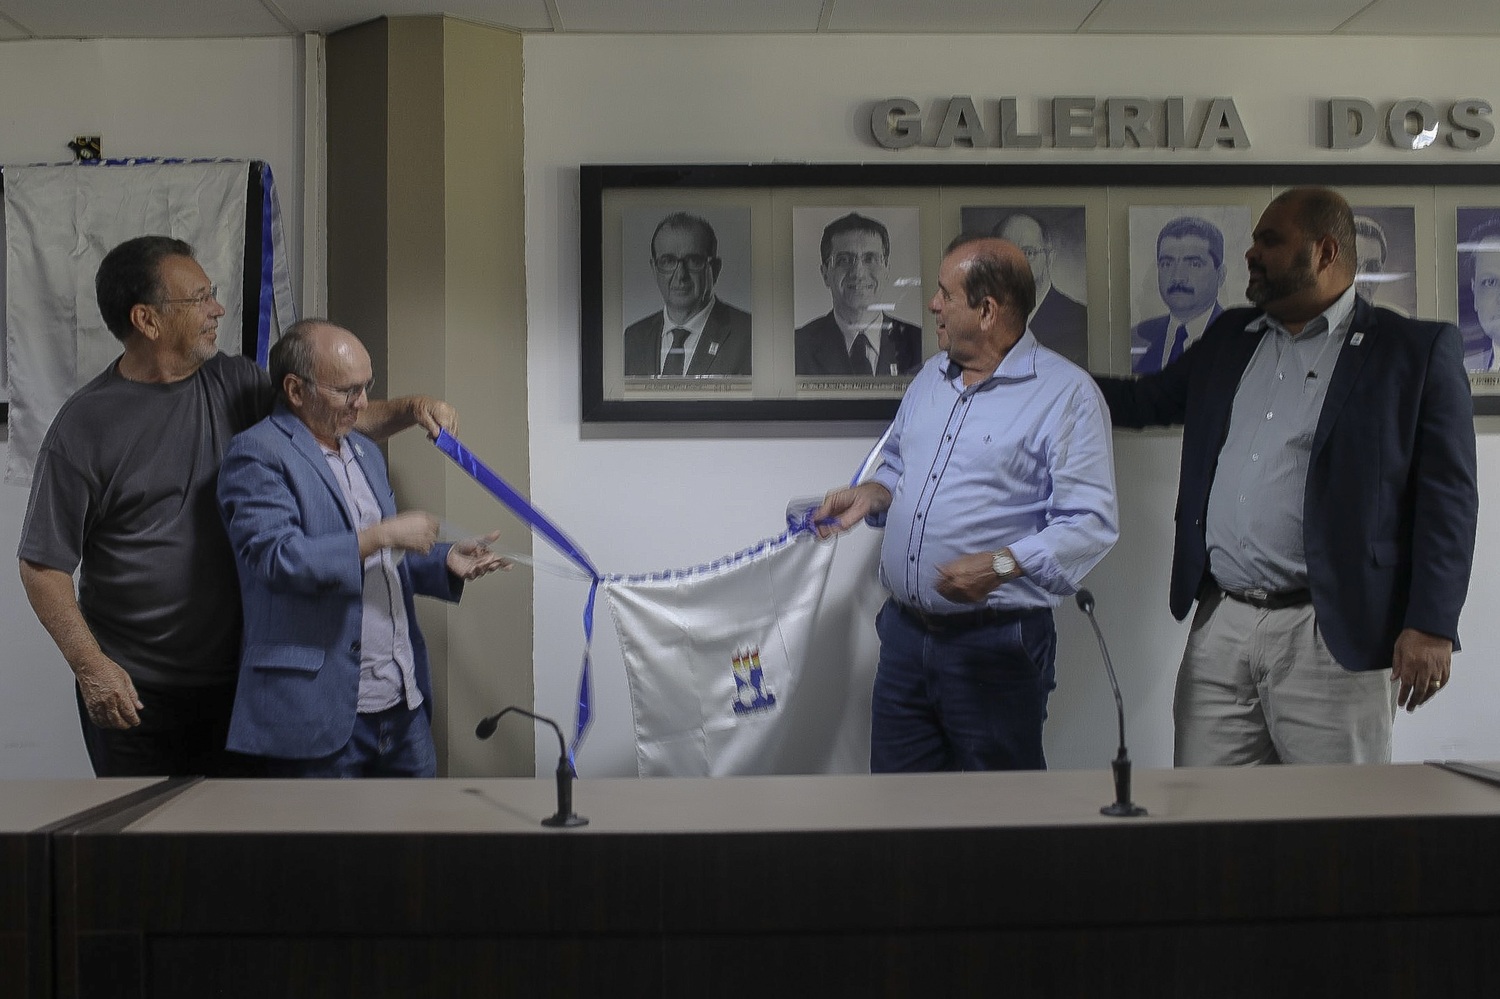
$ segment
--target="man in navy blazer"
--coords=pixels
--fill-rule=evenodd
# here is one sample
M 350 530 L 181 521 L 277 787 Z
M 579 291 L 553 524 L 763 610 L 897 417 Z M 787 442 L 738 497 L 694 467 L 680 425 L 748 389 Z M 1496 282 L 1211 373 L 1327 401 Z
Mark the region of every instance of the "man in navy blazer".
M 1260 217 L 1247 255 L 1251 308 L 1229 310 L 1176 362 L 1140 380 L 1098 378 L 1117 426 L 1183 425 L 1183 438 L 1170 607 L 1179 620 L 1199 601 L 1173 702 L 1178 765 L 1388 762 L 1393 709 L 1422 705 L 1447 682 L 1471 569 L 1478 509 L 1474 421 L 1458 330 L 1450 324 L 1409 319 L 1356 296 L 1353 214 L 1342 196 L 1325 189 L 1293 189 L 1277 197 Z
M 706 219 L 684 212 L 675 212 L 661 219 L 652 235 L 651 263 L 664 308 L 629 325 L 624 332 L 624 375 L 632 377 L 748 376 L 751 372 L 751 314 L 716 298 L 715 286 L 722 267 L 716 234 Z
M 420 510 L 397 514 L 385 463 L 375 443 L 353 430 L 371 382 L 371 359 L 353 334 L 321 319 L 293 323 L 271 351 L 270 373 L 279 398 L 271 415 L 232 440 L 220 471 L 218 497 L 240 578 L 244 620 L 240 674 L 229 731 L 230 750 L 266 757 L 271 775 L 305 777 L 434 776 L 437 763 L 430 728 L 432 698 L 427 650 L 414 614 L 413 591 L 456 602 L 465 581 L 506 564 L 479 540 L 438 546 L 436 519 Z

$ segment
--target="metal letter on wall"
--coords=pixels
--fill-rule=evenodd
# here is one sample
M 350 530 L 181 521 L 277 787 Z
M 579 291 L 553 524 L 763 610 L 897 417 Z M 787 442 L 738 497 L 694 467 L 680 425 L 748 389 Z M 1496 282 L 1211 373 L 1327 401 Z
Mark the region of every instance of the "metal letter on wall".
M 1203 129 L 1197 148 L 1206 149 L 1221 145 L 1236 149 L 1249 149 L 1251 144 L 1232 98 L 1214 98 L 1205 117 Z
M 1490 102 L 1477 98 L 1466 98 L 1455 102 L 1449 111 L 1449 119 L 1454 129 L 1447 137 L 1448 143 L 1456 149 L 1473 150 L 1489 144 L 1495 136 L 1495 127 L 1488 117 L 1494 112 Z
M 1043 145 L 1041 133 L 1021 133 L 1018 128 L 1017 101 L 1013 96 L 1000 99 L 1000 136 L 999 145 L 1007 148 L 1030 149 L 1039 148 Z
M 1132 139 L 1137 147 L 1154 146 L 1158 144 L 1150 130 L 1154 114 L 1152 104 L 1146 98 L 1132 97 L 1111 97 L 1106 100 L 1106 127 L 1107 143 L 1110 148 L 1126 148 Z
M 940 148 L 950 147 L 955 140 L 962 140 L 977 148 L 988 144 L 987 135 L 971 98 L 967 97 L 954 97 L 949 103 L 945 116 L 934 145 Z
M 1351 149 L 1367 145 L 1375 135 L 1376 112 L 1374 106 L 1368 101 L 1356 98 L 1331 98 L 1328 103 L 1330 132 L 1329 143 L 1331 149 Z
M 1095 102 L 1092 97 L 1055 97 L 1053 101 L 1053 143 L 1055 147 L 1092 148 L 1098 144 L 1094 131 L 1094 116 Z
M 918 103 L 908 98 L 896 98 L 877 102 L 873 107 L 870 120 L 872 135 L 876 142 L 885 148 L 896 149 L 914 146 L 921 140 L 921 122 Z
M 1424 100 L 1407 99 L 1395 102 L 1387 116 L 1388 133 L 1391 144 L 1399 148 L 1417 150 L 1431 146 L 1435 140 L 1439 124 L 1435 107 Z M 1417 118 L 1418 129 L 1415 133 L 1410 130 L 1409 124 L 1411 117 Z

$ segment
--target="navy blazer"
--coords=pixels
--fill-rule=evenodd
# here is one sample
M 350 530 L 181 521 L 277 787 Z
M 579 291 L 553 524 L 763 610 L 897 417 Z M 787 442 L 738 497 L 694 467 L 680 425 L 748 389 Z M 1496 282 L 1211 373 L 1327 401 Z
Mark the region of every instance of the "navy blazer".
M 1132 370 L 1140 375 L 1159 371 L 1169 329 L 1174 330 L 1181 323 L 1169 313 L 1142 321 L 1132 331 Z M 1210 311 L 1208 327 L 1225 312 L 1217 300 Z
M 687 376 L 709 375 L 740 376 L 751 374 L 751 314 L 717 299 L 710 312 L 685 372 Z M 631 324 L 624 332 L 624 376 L 657 376 L 660 372 L 661 337 L 665 319 L 664 314 L 659 311 Z
M 797 376 L 853 375 L 852 367 L 844 336 L 832 311 L 796 329 L 794 337 L 794 369 Z M 884 333 L 878 346 L 879 356 L 873 373 L 881 376 L 913 374 L 922 364 L 922 328 L 883 313 Z
M 1028 326 L 1041 344 L 1060 354 L 1081 367 L 1088 368 L 1088 327 L 1086 306 L 1051 286 L 1030 317 Z
M 232 439 L 221 467 L 218 488 L 219 503 L 237 565 L 244 612 L 244 632 L 239 677 L 227 746 L 232 751 L 284 758 L 311 759 L 335 753 L 349 741 L 356 718 L 360 663 L 364 576 L 355 527 L 322 449 L 306 426 L 280 402 L 269 417 Z M 456 601 L 461 594 L 463 582 L 446 570 L 447 545 L 437 545 L 426 555 L 408 551 L 398 566 L 418 685 L 430 720 L 432 700 L 428 654 L 413 608 L 412 591 Z M 347 438 L 385 517 L 397 513 L 383 455 L 370 439 L 353 432 Z
M 1312 442 L 1304 498 L 1304 548 L 1318 628 L 1336 661 L 1352 671 L 1389 668 L 1398 632 L 1407 627 L 1457 641 L 1457 625 L 1471 573 L 1478 509 L 1475 432 L 1461 336 L 1452 324 L 1410 319 L 1357 299 L 1348 336 L 1338 356 Z M 1239 381 L 1263 335 L 1245 330 L 1260 310 L 1243 308 L 1227 311 L 1177 362 L 1141 379 L 1097 378 L 1117 426 L 1180 425 L 1184 427 L 1170 596 L 1172 614 L 1182 620 L 1209 576 L 1205 530 L 1209 494 Z

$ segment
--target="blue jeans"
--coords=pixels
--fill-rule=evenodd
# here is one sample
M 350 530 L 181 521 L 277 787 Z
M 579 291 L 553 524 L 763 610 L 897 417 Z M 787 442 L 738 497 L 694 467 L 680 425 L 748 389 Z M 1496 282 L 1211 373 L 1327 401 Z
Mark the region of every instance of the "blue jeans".
M 872 701 L 871 769 L 872 773 L 960 770 L 1013 770 L 1046 769 L 1041 737 L 1048 697 L 1055 684 L 1056 637 L 1051 609 L 1018 611 L 999 620 L 965 628 L 929 628 L 888 599 L 876 619 L 881 648 Z
M 434 777 L 436 773 L 435 749 L 425 706 L 409 709 L 403 703 L 376 713 L 358 714 L 350 739 L 342 748 L 329 756 L 308 760 L 276 758 L 268 761 L 269 777 L 294 778 Z

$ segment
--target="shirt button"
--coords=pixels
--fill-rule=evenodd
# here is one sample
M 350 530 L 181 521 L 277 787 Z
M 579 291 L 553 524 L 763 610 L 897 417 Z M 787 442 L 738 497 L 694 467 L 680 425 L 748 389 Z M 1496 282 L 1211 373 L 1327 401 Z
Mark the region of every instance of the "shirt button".
M 1266 413 L 1265 419 L 1269 421 L 1273 418 L 1274 414 L 1271 410 Z
M 1250 456 L 1252 461 L 1258 461 L 1259 457 L 1258 453 L 1254 453 Z

